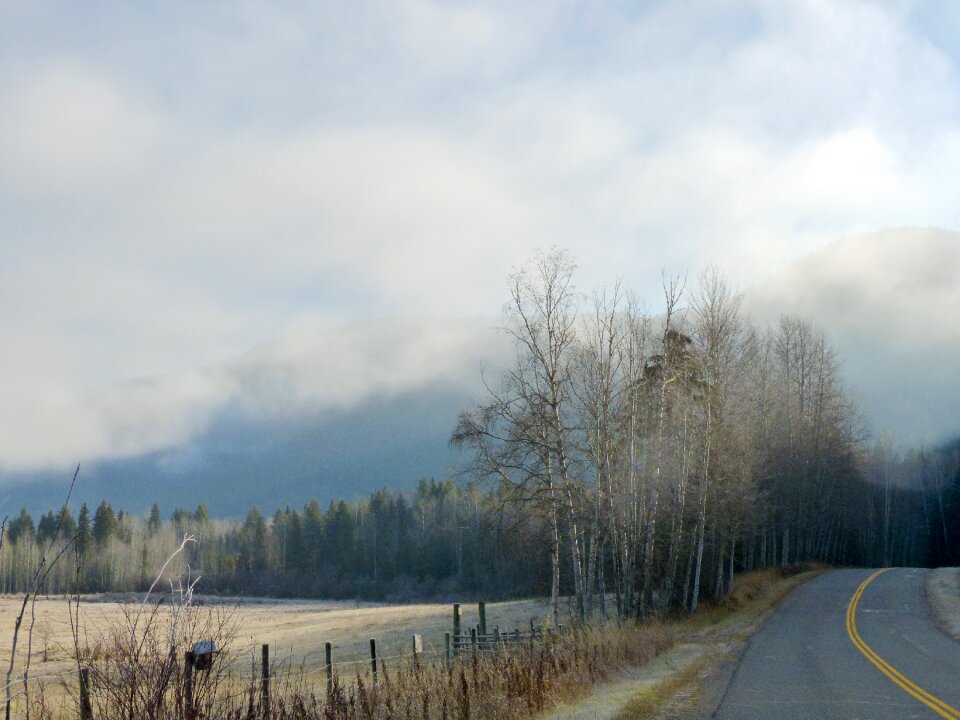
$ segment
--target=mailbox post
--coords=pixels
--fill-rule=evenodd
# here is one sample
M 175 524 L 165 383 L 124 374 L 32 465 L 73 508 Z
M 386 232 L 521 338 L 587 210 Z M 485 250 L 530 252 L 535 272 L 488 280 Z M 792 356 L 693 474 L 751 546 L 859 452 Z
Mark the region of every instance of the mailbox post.
M 212 667 L 214 655 L 218 652 L 214 640 L 203 640 L 194 643 L 192 647 L 193 665 L 194 669 L 207 671 Z

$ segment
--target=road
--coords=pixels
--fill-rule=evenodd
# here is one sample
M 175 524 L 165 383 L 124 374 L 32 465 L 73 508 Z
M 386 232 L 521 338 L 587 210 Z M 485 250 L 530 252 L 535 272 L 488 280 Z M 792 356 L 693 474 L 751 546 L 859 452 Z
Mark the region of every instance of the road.
M 795 719 L 892 720 L 949 718 L 960 720 L 960 644 L 937 630 L 922 598 L 926 569 L 896 569 L 877 573 L 870 570 L 845 570 L 826 573 L 793 591 L 760 630 L 750 640 L 713 716 L 719 720 L 791 720 Z

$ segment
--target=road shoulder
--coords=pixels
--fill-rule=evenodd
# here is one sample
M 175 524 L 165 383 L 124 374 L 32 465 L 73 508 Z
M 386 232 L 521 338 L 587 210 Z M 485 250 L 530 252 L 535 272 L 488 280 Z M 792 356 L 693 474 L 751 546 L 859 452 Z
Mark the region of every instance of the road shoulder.
M 960 568 L 936 568 L 929 572 L 924 585 L 924 595 L 927 605 L 938 628 L 948 636 L 960 642 Z
M 820 571 L 810 571 L 780 579 L 768 585 L 755 595 L 744 599 L 732 608 L 710 608 L 692 617 L 669 622 L 668 627 L 676 642 L 674 647 L 643 667 L 630 669 L 579 701 L 553 710 L 545 716 L 545 720 L 629 720 L 633 718 L 660 718 L 667 720 L 696 717 L 709 718 L 720 703 L 750 638 L 767 620 L 779 604 L 793 589 L 816 576 Z

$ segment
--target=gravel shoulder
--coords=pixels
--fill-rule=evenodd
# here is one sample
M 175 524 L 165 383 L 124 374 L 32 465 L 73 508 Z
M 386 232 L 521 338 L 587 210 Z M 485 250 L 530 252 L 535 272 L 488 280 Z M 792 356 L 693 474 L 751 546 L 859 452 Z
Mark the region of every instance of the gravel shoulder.
M 929 572 L 925 584 L 925 593 L 927 602 L 937 625 L 944 633 L 960 642 L 960 568 L 937 568 Z
M 819 572 L 807 572 L 779 580 L 760 595 L 731 612 L 719 613 L 713 611 L 669 623 L 668 627 L 676 642 L 675 646 L 646 665 L 624 671 L 610 681 L 599 686 L 588 697 L 552 710 L 544 716 L 544 720 L 629 720 L 633 718 L 659 718 L 666 720 L 706 716 L 718 703 L 729 676 L 749 638 L 766 620 L 784 597 L 797 586 L 816 576 Z

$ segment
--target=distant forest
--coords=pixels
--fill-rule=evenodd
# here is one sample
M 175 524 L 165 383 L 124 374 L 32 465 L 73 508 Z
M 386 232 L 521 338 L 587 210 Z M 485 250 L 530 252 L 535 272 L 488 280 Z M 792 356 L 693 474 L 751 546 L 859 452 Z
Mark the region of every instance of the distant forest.
M 500 376 L 486 379 L 489 394 L 463 413 L 450 438 L 464 457 L 462 478 L 422 481 L 411 494 L 380 489 L 365 500 L 277 509 L 270 517 L 252 508 L 244 521 L 212 520 L 205 505 L 164 518 L 156 503 L 145 518 L 114 510 L 107 502 L 74 514 L 53 509 L 35 522 L 25 510 L 7 523 L 0 555 L 0 592 L 24 591 L 45 548 L 71 546 L 43 587 L 47 593 L 144 590 L 185 535 L 196 539 L 168 570 L 165 588 L 201 576 L 197 590 L 225 594 L 409 600 L 433 597 L 550 595 L 559 615 L 562 597 L 581 618 L 599 612 L 639 615 L 686 609 L 729 592 L 739 571 L 812 563 L 867 566 L 960 564 L 960 442 L 927 452 L 896 452 L 868 440 L 856 410 L 841 386 L 837 360 L 823 334 L 802 319 L 784 317 L 773 327 L 756 327 L 741 311 L 738 298 L 715 271 L 707 271 L 691 291 L 680 278 L 664 279 L 664 306 L 654 316 L 618 284 L 585 297 L 574 288 L 574 266 L 563 251 L 540 254 L 510 276 L 504 329 L 514 341 L 514 364 Z

